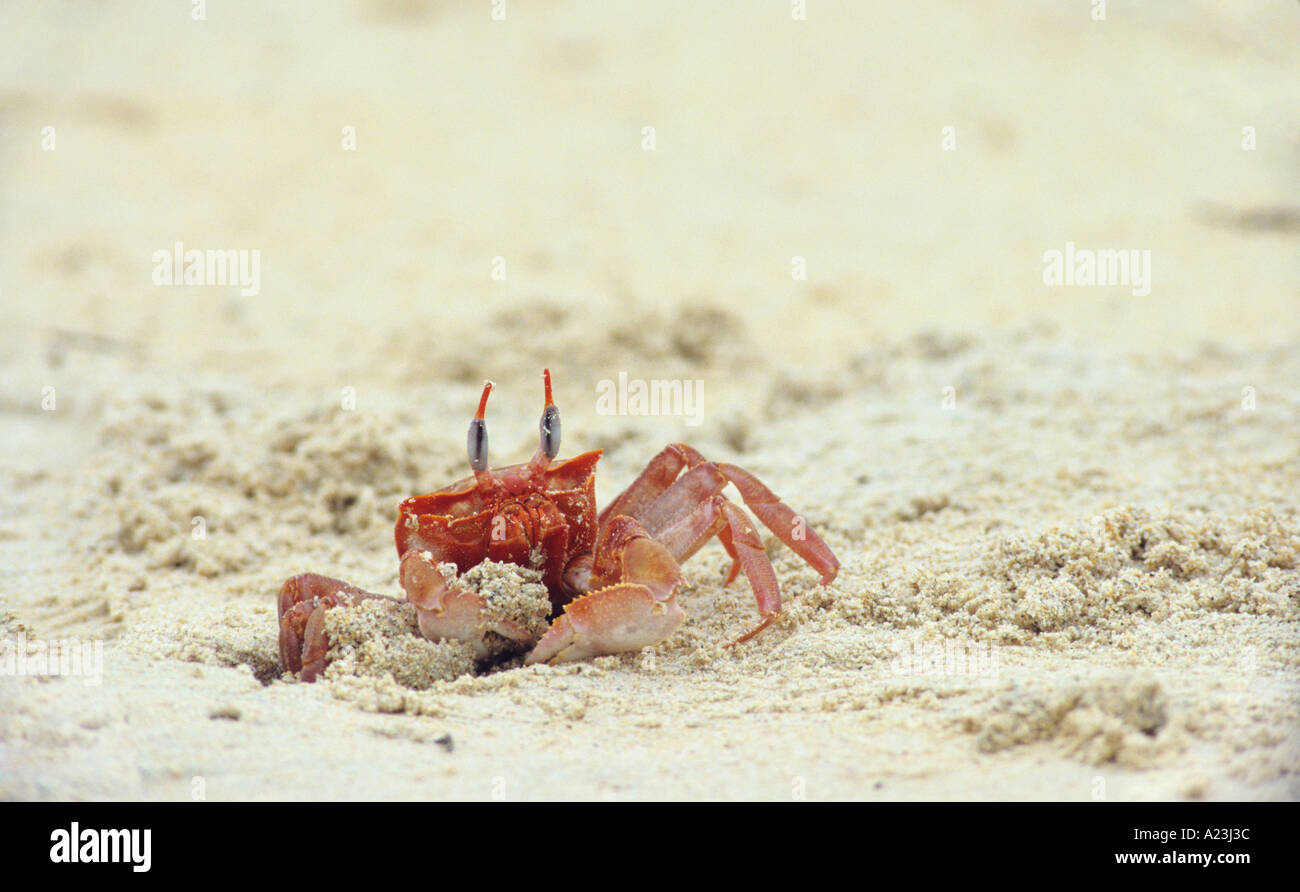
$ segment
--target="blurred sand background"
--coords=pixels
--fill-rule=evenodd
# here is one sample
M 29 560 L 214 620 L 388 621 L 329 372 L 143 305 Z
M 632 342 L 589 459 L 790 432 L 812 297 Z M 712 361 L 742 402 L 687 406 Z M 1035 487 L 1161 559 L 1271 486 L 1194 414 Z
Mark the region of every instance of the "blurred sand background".
M 363 0 L 328 4 L 208 3 L 204 22 L 184 3 L 7 3 L 0 7 L 0 472 L 0 618 L 6 638 L 103 640 L 104 682 L 0 676 L 0 798 L 191 798 L 198 777 L 207 798 L 1020 798 L 1053 799 L 1296 798 L 1300 793 L 1300 342 L 1299 11 L 1294 4 L 1109 3 L 1100 23 L 1088 3 L 809 3 L 805 22 L 785 3 L 508 2 L 501 22 L 490 4 Z M 534 447 L 541 366 L 553 369 L 568 454 L 603 446 L 598 498 L 610 500 L 665 443 L 682 440 L 755 472 L 821 531 L 843 565 L 829 589 L 777 543 L 771 550 L 789 607 L 778 626 L 735 652 L 720 647 L 755 621 L 744 582 L 722 589 L 725 554 L 714 543 L 687 564 L 687 626 L 654 652 L 463 679 L 416 692 L 387 679 L 339 678 L 304 686 L 277 674 L 273 595 L 285 576 L 310 569 L 396 593 L 395 503 L 464 475 L 464 431 L 484 377 L 498 382 L 489 417 L 495 464 L 524 459 Z M 260 293 L 219 286 L 155 287 L 151 255 L 180 241 L 193 248 L 260 250 Z M 1045 286 L 1042 255 L 1066 246 L 1150 250 L 1153 288 Z M 596 384 L 618 376 L 704 381 L 703 420 L 597 414 Z M 995 676 L 910 656 L 991 647 Z

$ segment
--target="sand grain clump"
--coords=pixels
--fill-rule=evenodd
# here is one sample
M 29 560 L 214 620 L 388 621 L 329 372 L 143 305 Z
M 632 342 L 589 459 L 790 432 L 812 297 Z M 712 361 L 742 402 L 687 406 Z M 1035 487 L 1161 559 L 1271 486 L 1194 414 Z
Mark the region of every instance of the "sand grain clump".
M 391 676 L 399 685 L 417 690 L 425 690 L 438 681 L 450 680 L 474 670 L 474 652 L 467 643 L 455 641 L 432 642 L 421 636 L 416 621 L 415 609 L 411 604 L 388 599 L 368 599 L 354 606 L 335 608 L 326 614 L 326 630 L 331 642 L 329 654 L 332 661 L 325 673 L 330 679 L 348 676 L 377 677 Z
M 327 678 L 359 677 L 392 678 L 399 686 L 423 691 L 439 681 L 448 681 L 474 672 L 478 661 L 474 647 L 468 642 L 449 640 L 435 642 L 422 637 L 418 626 L 416 609 L 411 603 L 385 598 L 377 598 L 330 610 L 326 616 L 326 630 L 331 642 Z M 488 560 L 457 577 L 454 563 L 438 566 L 450 582 L 483 595 L 489 619 L 521 624 L 538 638 L 545 631 L 551 606 L 546 588 L 540 583 L 541 573 L 528 568 Z M 489 659 L 520 651 L 519 645 L 488 632 Z

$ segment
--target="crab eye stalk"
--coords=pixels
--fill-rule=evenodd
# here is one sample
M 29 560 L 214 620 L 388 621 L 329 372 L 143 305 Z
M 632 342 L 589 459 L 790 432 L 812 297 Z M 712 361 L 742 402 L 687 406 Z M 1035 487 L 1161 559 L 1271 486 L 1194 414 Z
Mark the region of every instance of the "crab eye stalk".
M 485 385 L 476 414 L 469 427 L 467 439 L 467 449 L 470 466 L 477 474 L 486 471 L 488 466 L 488 437 L 484 415 L 487 400 L 493 386 L 492 382 L 488 381 Z
M 553 402 L 549 369 L 545 369 L 544 373 L 546 405 L 539 424 L 540 438 L 540 449 L 548 459 L 554 459 L 558 455 L 561 441 L 561 425 L 558 407 Z

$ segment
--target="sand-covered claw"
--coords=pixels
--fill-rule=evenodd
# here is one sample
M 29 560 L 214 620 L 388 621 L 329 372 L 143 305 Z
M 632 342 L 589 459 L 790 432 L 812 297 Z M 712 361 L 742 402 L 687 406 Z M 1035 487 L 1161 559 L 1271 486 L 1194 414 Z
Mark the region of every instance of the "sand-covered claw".
M 325 617 L 328 610 L 344 605 L 354 605 L 365 599 L 386 597 L 365 591 L 341 580 L 312 573 L 293 576 L 284 583 L 278 595 L 279 645 L 282 666 L 286 671 L 300 673 L 301 681 L 312 682 L 327 667 L 330 642 L 325 629 Z
M 636 520 L 618 516 L 607 526 L 597 545 L 593 582 L 598 588 L 570 602 L 526 659 L 526 663 L 575 661 L 599 655 L 634 651 L 662 642 L 679 626 L 685 616 L 674 596 L 682 577 L 676 561 L 665 546 L 651 538 Z
M 620 583 L 580 597 L 568 605 L 526 659 L 527 664 L 579 660 L 601 655 L 632 651 L 660 643 L 680 625 L 685 615 L 675 601 L 659 602 L 646 586 L 633 583 Z
M 484 596 L 457 584 L 454 564 L 438 563 L 430 550 L 410 549 L 402 558 L 400 564 L 400 582 L 409 602 L 416 607 L 419 627 L 422 634 L 430 640 L 456 639 L 470 643 L 479 659 L 488 656 L 494 649 L 487 640 L 489 632 L 526 647 L 535 638 L 526 627 L 491 610 Z

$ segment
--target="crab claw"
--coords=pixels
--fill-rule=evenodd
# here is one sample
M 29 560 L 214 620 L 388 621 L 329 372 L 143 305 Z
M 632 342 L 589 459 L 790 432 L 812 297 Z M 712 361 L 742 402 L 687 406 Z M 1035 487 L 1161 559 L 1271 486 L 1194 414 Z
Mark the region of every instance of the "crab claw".
M 479 659 L 488 656 L 493 650 L 485 639 L 490 631 L 520 645 L 529 645 L 534 638 L 525 627 L 503 617 L 493 616 L 483 596 L 454 584 L 454 574 L 444 575 L 432 553 L 426 550 L 410 549 L 403 556 L 400 563 L 400 582 L 409 602 L 416 607 L 420 632 L 429 640 L 457 639 L 470 643 Z
M 675 591 L 681 580 L 680 569 L 668 550 L 652 538 L 633 520 L 623 517 L 615 519 L 599 548 L 613 559 L 618 577 L 627 580 L 605 586 L 571 601 L 526 658 L 525 664 L 579 660 L 600 655 L 639 650 L 663 641 L 680 625 L 685 615 L 675 599 Z
M 661 642 L 679 626 L 685 614 L 675 601 L 658 602 L 648 587 L 633 583 L 620 583 L 583 596 L 570 603 L 527 657 L 525 664 L 575 661 L 606 654 L 635 651 Z
M 368 592 L 340 580 L 311 573 L 296 575 L 285 582 L 278 595 L 279 645 L 282 666 L 289 672 L 301 672 L 300 679 L 311 683 L 328 665 L 327 654 L 331 644 L 325 630 L 325 616 L 328 610 L 343 605 L 354 605 L 365 599 L 387 597 Z

